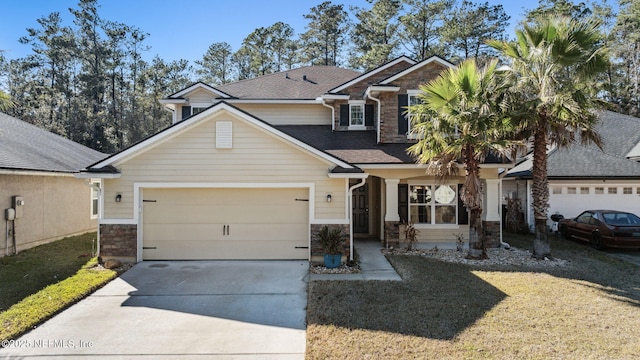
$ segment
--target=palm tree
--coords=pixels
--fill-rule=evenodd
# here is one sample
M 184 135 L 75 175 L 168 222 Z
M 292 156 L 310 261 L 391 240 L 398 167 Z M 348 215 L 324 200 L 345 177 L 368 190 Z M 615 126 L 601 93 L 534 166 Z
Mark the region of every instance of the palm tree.
M 598 30 L 598 23 L 590 20 L 582 21 L 571 20 L 567 18 L 555 18 L 516 30 L 517 42 L 489 41 L 489 45 L 498 50 L 510 61 L 510 66 L 506 67 L 503 74 L 513 82 L 513 89 L 510 93 L 514 106 L 518 111 L 511 114 L 523 136 L 533 137 L 533 168 L 532 203 L 535 221 L 535 235 L 533 256 L 540 259 L 551 256 L 550 242 L 547 236 L 548 187 L 547 174 L 547 152 L 550 146 L 565 146 L 575 141 L 578 134 L 582 142 L 593 142 L 600 145 L 600 140 L 594 130 L 597 119 L 595 111 L 599 104 L 593 80 L 608 67 Z
M 0 91 L 0 111 L 4 112 L 8 110 L 14 106 L 13 102 L 8 94 L 4 93 L 5 92 Z
M 481 217 L 482 213 L 482 194 L 480 184 L 480 167 L 489 153 L 504 155 L 515 143 L 505 136 L 511 129 L 509 120 L 504 118 L 500 109 L 501 97 L 506 89 L 504 83 L 500 83 L 496 73 L 497 61 L 493 61 L 480 70 L 473 59 L 464 62 L 458 67 L 444 72 L 436 79 L 420 88 L 419 103 L 408 106 L 414 131 L 420 140 L 409 148 L 409 153 L 417 157 L 418 162 L 426 164 L 429 172 L 440 177 L 455 175 L 461 162 L 465 165 L 465 180 L 460 196 L 469 214 L 469 258 L 479 259 L 486 258 L 485 241 Z

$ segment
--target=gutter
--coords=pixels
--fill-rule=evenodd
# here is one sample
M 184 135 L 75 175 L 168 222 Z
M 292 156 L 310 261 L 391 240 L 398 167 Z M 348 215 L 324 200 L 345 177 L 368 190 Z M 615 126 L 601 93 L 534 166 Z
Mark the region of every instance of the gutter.
M 335 108 L 332 106 L 326 103 L 325 99 L 323 98 L 321 98 L 321 102 L 322 106 L 326 107 L 330 109 L 331 109 L 331 122 L 332 132 L 335 131 Z
M 377 103 L 377 109 L 376 114 L 377 118 L 376 131 L 376 140 L 377 144 L 380 144 L 381 140 L 381 136 L 380 131 L 381 133 L 380 123 L 380 119 L 381 103 L 379 99 L 372 96 L 368 89 L 367 88 L 366 96 Z

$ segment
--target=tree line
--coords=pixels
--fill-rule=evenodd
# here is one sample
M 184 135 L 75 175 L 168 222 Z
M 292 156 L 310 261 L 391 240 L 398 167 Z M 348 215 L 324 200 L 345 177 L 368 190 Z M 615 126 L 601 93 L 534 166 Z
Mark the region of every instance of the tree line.
M 435 54 L 455 63 L 472 57 L 482 64 L 501 54 L 487 44 L 488 39 L 507 41 L 511 36 L 505 32 L 510 20 L 501 5 L 463 0 L 366 0 L 363 6 L 352 6 L 326 1 L 312 7 L 304 17 L 307 21 L 304 32 L 297 34 L 285 21 L 258 28 L 246 36 L 237 50 L 224 41 L 212 43 L 193 65 L 186 60 L 166 61 L 158 56 L 147 62 L 142 56 L 151 49 L 144 43 L 149 34 L 137 27 L 100 17 L 98 0 L 80 0 L 76 8 L 69 9 L 74 24 L 64 24 L 58 11 L 36 20 L 39 26 L 27 29 L 20 42 L 31 46 L 33 53 L 23 58 L 7 61 L 0 52 L 0 86 L 14 105 L 4 110 L 9 114 L 106 153 L 117 151 L 168 126 L 171 116 L 157 100 L 196 81 L 215 85 L 267 74 L 306 65 L 333 65 L 367 71 L 403 54 L 419 61 Z M 599 28 L 612 59 L 609 69 L 601 80 L 604 85 L 601 95 L 615 110 L 632 115 L 640 115 L 640 0 L 620 0 L 618 14 L 603 0 L 576 4 L 569 0 L 540 0 L 539 6 L 526 14 L 525 23 L 543 14 L 556 13 L 577 18 L 596 18 L 603 24 Z

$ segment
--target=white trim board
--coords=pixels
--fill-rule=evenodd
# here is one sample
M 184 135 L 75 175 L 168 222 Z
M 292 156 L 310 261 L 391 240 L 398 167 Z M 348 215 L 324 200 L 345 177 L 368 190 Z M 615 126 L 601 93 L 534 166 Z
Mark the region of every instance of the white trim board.
M 260 129 L 273 136 L 283 141 L 287 142 L 312 155 L 325 161 L 344 168 L 353 169 L 353 166 L 343 161 L 328 154 L 318 150 L 299 140 L 267 124 L 255 117 L 242 111 L 235 107 L 224 102 L 220 102 L 206 110 L 175 124 L 163 131 L 151 137 L 91 166 L 93 168 L 100 168 L 126 161 L 136 156 L 143 151 L 147 151 L 184 132 L 215 114 L 225 111 L 255 127 Z

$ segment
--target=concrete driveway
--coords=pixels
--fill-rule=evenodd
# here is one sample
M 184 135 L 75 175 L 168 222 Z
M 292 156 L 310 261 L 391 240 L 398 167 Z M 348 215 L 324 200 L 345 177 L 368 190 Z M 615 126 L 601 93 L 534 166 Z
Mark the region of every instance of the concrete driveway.
M 0 358 L 41 358 L 147 359 L 304 359 L 305 347 L 305 314 L 306 310 L 308 261 L 164 261 L 140 263 L 87 298 L 74 305 L 16 341 L 13 347 L 0 349 Z

